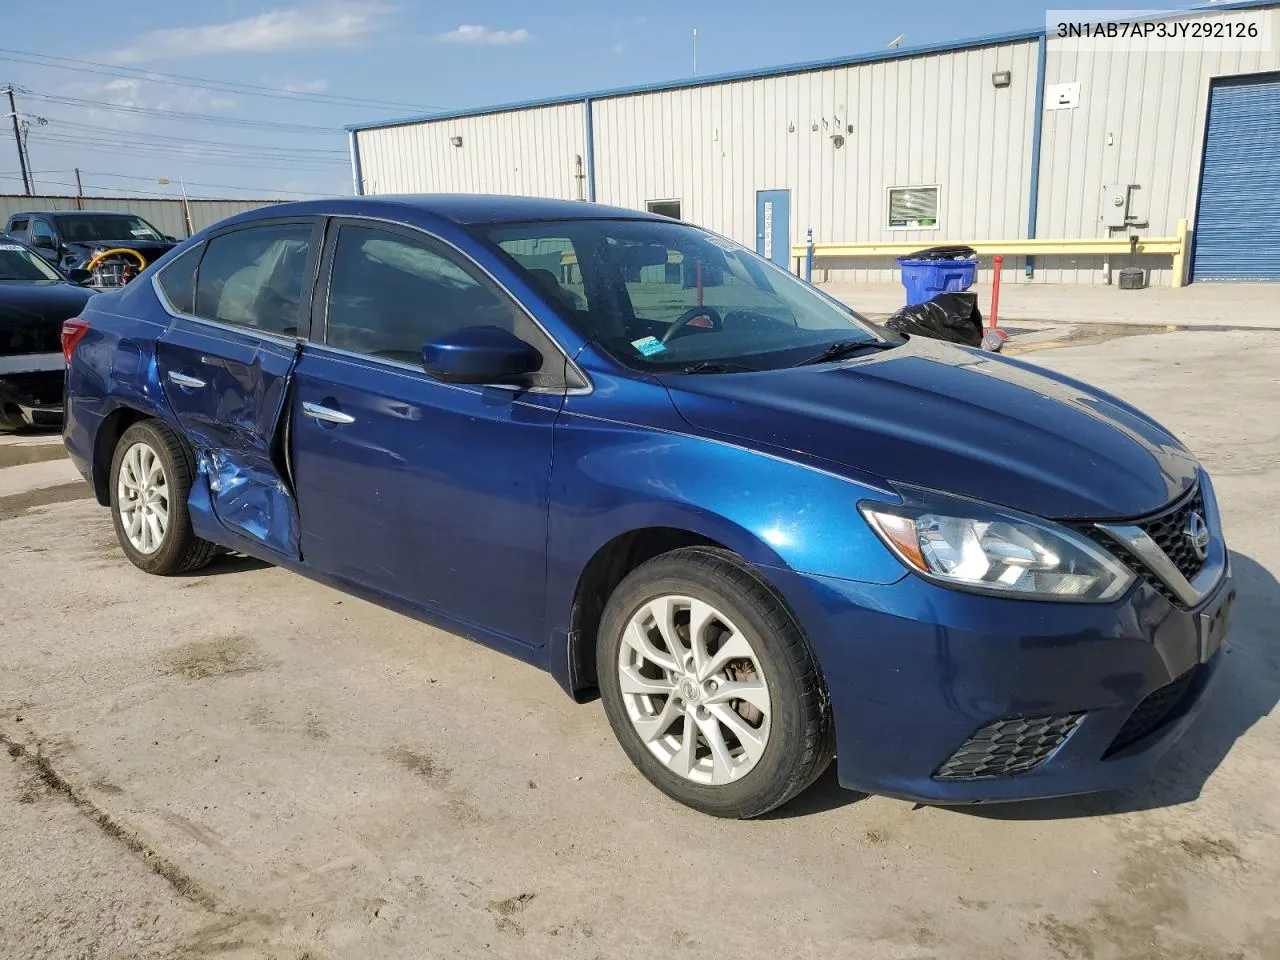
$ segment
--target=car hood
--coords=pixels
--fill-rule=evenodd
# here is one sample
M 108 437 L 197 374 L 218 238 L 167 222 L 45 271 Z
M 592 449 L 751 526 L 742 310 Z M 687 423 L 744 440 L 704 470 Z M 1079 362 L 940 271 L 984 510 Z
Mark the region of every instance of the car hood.
M 57 281 L 19 282 L 0 282 L 0 356 L 19 354 L 61 351 L 60 337 L 62 321 L 77 315 L 94 291 L 73 284 Z
M 1199 464 L 1168 430 L 1123 401 L 1069 378 L 1014 360 L 917 337 L 886 352 L 851 361 L 753 373 L 686 376 L 663 378 L 678 412 L 695 428 L 761 445 L 800 452 L 895 481 L 953 493 L 1055 519 L 1136 517 L 1159 508 L 1194 483 Z

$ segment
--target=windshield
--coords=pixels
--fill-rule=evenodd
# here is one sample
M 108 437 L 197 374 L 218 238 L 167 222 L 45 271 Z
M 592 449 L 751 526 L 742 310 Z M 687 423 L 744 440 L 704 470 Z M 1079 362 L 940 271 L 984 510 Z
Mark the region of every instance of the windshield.
M 75 243 L 97 241 L 163 241 L 164 237 L 153 227 L 140 217 L 124 214 L 65 214 L 54 217 L 62 242 Z
M 61 280 L 60 275 L 40 256 L 20 245 L 0 239 L 0 282 L 9 281 L 36 281 Z
M 592 219 L 492 225 L 480 229 L 552 299 L 579 332 L 625 366 L 644 371 L 730 372 L 743 369 L 759 370 L 795 365 L 836 342 L 881 342 L 868 322 L 790 274 L 735 243 L 678 222 Z

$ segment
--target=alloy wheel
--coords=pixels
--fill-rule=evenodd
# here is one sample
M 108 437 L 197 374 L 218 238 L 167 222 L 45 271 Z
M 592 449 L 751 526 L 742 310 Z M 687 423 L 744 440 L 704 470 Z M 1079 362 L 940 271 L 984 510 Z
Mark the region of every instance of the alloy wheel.
M 722 613 L 704 601 L 681 595 L 665 595 L 646 602 L 629 620 L 619 650 L 617 669 L 625 708 L 632 725 L 647 749 L 674 773 L 698 784 L 720 785 L 736 781 L 756 766 L 768 743 L 772 707 L 768 685 L 760 661 L 748 638 Z
M 122 526 L 131 545 L 142 554 L 153 554 L 162 546 L 169 522 L 170 512 L 169 485 L 160 455 L 146 442 L 137 442 L 129 447 L 121 461 L 117 481 L 117 507 Z

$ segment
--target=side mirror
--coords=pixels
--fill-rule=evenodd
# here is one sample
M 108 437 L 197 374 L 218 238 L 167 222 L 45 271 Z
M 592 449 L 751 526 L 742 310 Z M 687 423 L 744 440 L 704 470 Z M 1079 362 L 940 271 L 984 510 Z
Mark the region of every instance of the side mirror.
M 68 270 L 68 277 L 71 282 L 76 284 L 83 285 L 91 283 L 93 279 L 93 272 L 87 269 L 78 267 Z
M 505 329 L 494 326 L 481 326 L 455 330 L 429 341 L 423 348 L 423 366 L 429 376 L 446 383 L 502 385 L 521 385 L 528 374 L 538 370 L 542 363 L 541 354 L 533 347 Z
M 56 250 L 57 246 L 55 239 L 47 235 L 40 235 L 31 237 L 31 246 L 41 250 Z

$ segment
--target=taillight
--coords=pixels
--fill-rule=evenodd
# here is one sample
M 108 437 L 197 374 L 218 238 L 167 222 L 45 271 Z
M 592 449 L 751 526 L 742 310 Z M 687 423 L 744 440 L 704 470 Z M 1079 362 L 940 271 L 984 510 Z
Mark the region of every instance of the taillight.
M 82 318 L 77 317 L 65 320 L 62 325 L 61 334 L 62 351 L 66 362 L 69 365 L 74 349 L 89 329 L 89 322 Z

